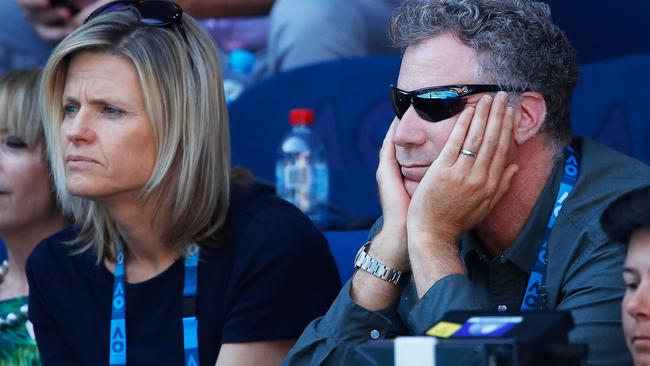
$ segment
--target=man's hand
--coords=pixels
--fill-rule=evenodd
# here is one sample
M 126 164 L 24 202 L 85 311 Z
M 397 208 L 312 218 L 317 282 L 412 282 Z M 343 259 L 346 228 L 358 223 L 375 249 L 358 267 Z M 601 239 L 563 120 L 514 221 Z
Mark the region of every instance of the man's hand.
M 406 248 L 406 222 L 407 214 L 410 202 L 410 197 L 405 189 L 399 164 L 396 159 L 396 152 L 393 137 L 396 126 L 396 121 L 393 121 L 384 139 L 382 147 L 380 151 L 380 160 L 376 175 L 380 200 L 382 208 L 383 224 L 381 232 L 391 241 L 391 245 L 399 247 L 400 256 L 399 263 L 394 263 L 402 267 L 398 269 L 408 269 L 406 259 L 407 255 Z
M 41 39 L 47 42 L 59 42 L 77 28 L 82 25 L 86 18 L 96 9 L 113 0 L 77 0 L 73 2 L 76 8 L 81 10 L 76 14 L 73 14 L 72 10 L 64 6 L 58 5 L 54 5 L 52 0 L 17 0 L 25 15 L 32 23 L 35 30 Z
M 381 230 L 374 238 L 369 253 L 376 259 L 393 268 L 404 271 L 409 270 L 408 256 L 406 240 L 406 219 L 410 198 L 404 187 L 403 180 L 399 165 L 396 159 L 393 138 L 396 125 L 394 120 L 384 139 L 380 154 L 380 160 L 376 175 L 378 184 L 384 222 Z M 350 295 L 357 304 L 369 310 L 374 311 L 385 309 L 396 304 L 401 293 L 401 289 L 362 270 L 356 272 L 353 278 Z
M 441 153 L 427 171 L 414 193 L 408 210 L 407 223 L 409 257 L 412 265 L 418 293 L 421 296 L 436 282 L 447 275 L 464 272 L 458 253 L 457 242 L 462 233 L 475 227 L 486 218 L 493 208 L 509 189 L 511 180 L 519 167 L 513 164 L 506 167 L 506 156 L 512 140 L 513 118 L 513 109 L 507 106 L 507 95 L 501 91 L 494 99 L 487 95 L 481 98 L 475 109 L 470 106 L 460 114 L 448 140 Z M 475 157 L 460 153 L 462 149 L 477 153 Z
M 73 16 L 71 10 L 63 6 L 53 5 L 51 0 L 18 0 L 18 5 L 22 8 L 25 15 L 32 23 L 36 32 L 42 40 L 49 42 L 58 42 L 70 33 L 73 30 L 69 24 L 70 20 Z

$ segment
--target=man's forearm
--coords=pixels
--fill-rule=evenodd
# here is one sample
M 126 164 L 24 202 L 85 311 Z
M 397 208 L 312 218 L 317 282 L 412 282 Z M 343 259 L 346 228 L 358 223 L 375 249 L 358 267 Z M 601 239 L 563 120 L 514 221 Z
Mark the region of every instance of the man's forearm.
M 389 308 L 396 305 L 401 294 L 402 289 L 395 285 L 384 280 L 378 278 L 363 270 L 358 270 L 354 275 L 351 285 L 350 295 L 354 302 L 366 309 L 372 311 L 377 311 Z M 377 260 L 392 268 L 404 271 L 408 268 L 408 260 L 406 249 L 405 237 L 401 230 L 393 230 L 385 228 L 380 233 L 376 235 L 370 247 L 369 254 Z
M 177 0 L 178 4 L 189 14 L 197 18 L 224 17 L 260 16 L 268 14 L 276 0 Z
M 408 242 L 409 257 L 418 296 L 420 298 L 434 285 L 444 277 L 454 274 L 465 274 L 465 270 L 461 261 L 458 248 L 457 241 L 451 238 L 445 238 L 433 235 L 424 235 L 409 232 Z

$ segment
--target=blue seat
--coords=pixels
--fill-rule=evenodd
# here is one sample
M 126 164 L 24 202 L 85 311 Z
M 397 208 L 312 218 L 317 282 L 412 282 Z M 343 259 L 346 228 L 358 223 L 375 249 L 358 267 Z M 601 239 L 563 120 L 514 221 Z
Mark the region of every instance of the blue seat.
M 650 55 L 623 57 L 583 66 L 581 70 L 581 80 L 575 91 L 572 107 L 572 125 L 574 133 L 588 136 L 600 141 L 621 152 L 650 164 L 650 111 L 648 107 L 650 100 Z
M 393 118 L 388 85 L 395 82 L 399 71 L 400 57 L 395 56 L 355 58 L 323 63 L 279 74 L 269 79 L 262 81 L 248 89 L 234 102 L 229 106 L 233 166 L 240 165 L 251 169 L 257 178 L 272 184 L 275 179 L 274 172 L 276 149 L 288 129 L 288 111 L 293 108 L 312 108 L 315 112 L 315 128 L 323 137 L 329 157 L 330 169 L 330 199 L 334 206 L 349 214 L 349 221 L 378 216 L 380 212 L 376 189 L 375 173 L 378 160 L 378 152 L 387 129 Z
M 367 240 L 368 234 L 368 230 L 361 230 L 357 231 L 327 231 L 323 233 L 328 241 L 330 249 L 336 262 L 342 282 L 345 283 L 351 276 L 354 271 L 353 261 L 358 250 Z

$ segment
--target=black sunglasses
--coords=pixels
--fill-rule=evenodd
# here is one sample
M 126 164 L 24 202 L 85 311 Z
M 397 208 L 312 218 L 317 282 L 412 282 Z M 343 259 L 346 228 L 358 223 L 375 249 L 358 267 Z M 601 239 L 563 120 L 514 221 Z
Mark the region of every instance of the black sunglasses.
M 159 0 L 116 0 L 102 6 L 91 13 L 84 22 L 84 24 L 96 17 L 130 7 L 136 10 L 141 23 L 149 26 L 158 27 L 163 27 L 178 23 L 185 37 L 181 21 L 183 11 L 177 4 L 171 1 Z
M 467 103 L 466 97 L 470 95 L 487 92 L 512 91 L 511 89 L 506 89 L 496 85 L 488 85 L 479 84 L 475 85 L 451 85 L 435 87 L 429 87 L 408 92 L 391 85 L 392 90 L 391 97 L 394 113 L 400 120 L 412 104 L 417 114 L 423 119 L 430 122 L 438 122 L 451 117 L 461 112 Z

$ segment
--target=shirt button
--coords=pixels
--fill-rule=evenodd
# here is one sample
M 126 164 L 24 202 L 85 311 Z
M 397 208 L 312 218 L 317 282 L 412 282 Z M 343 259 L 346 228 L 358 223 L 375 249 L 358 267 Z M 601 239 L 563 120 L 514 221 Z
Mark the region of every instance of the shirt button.
M 507 306 L 503 305 L 499 305 L 497 308 L 498 311 L 500 312 L 504 312 L 508 310 Z
M 373 329 L 370 333 L 370 335 L 371 339 L 376 340 L 380 338 L 381 334 L 379 330 L 375 329 Z

